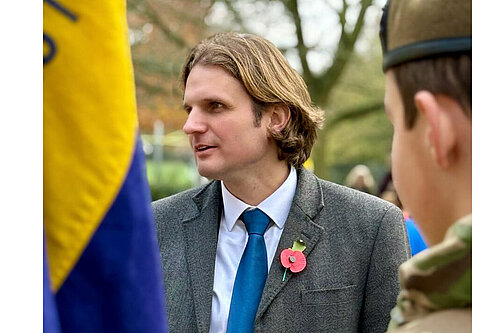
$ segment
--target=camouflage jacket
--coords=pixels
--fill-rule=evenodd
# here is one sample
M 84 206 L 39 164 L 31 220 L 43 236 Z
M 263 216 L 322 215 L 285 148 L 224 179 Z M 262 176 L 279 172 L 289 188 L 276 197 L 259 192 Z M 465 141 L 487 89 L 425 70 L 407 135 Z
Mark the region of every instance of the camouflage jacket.
M 391 311 L 391 321 L 388 328 L 389 332 L 442 332 L 471 331 L 471 321 L 472 293 L 472 216 L 468 215 L 460 219 L 449 228 L 442 242 L 420 253 L 400 266 L 399 277 L 401 288 L 396 307 Z M 456 326 L 458 330 L 451 330 L 452 326 Z

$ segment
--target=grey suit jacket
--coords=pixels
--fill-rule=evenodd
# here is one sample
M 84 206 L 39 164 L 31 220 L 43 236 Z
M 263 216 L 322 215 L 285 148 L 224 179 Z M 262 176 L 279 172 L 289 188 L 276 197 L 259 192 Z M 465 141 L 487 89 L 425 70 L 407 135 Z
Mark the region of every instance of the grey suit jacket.
M 375 197 L 322 180 L 306 170 L 300 169 L 298 173 L 298 182 L 296 192 L 268 277 L 257 313 L 255 328 L 258 332 L 385 332 L 390 318 L 390 311 L 395 304 L 398 291 L 398 266 L 408 258 L 410 252 L 403 219 L 400 209 Z M 208 184 L 154 202 L 153 207 L 157 228 L 166 293 L 168 324 L 171 332 L 209 332 L 215 260 L 220 216 L 222 208 L 221 183 L 216 180 Z M 297 238 L 303 239 L 307 247 L 304 252 L 307 258 L 307 266 L 302 272 L 294 274 L 288 271 L 286 280 L 282 282 L 284 269 L 278 259 L 282 249 L 289 248 Z

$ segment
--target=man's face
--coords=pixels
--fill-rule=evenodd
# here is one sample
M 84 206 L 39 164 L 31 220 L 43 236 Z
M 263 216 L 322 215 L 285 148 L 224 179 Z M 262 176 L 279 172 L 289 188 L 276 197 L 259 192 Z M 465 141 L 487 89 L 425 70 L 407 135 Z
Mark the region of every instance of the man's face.
M 216 66 L 195 65 L 191 71 L 187 80 L 184 98 L 184 107 L 188 114 L 188 118 L 183 128 L 184 132 L 188 135 L 193 149 L 199 173 L 205 177 L 227 181 L 247 176 L 249 172 L 266 168 L 268 161 L 273 158 L 277 158 L 276 144 L 267 136 L 266 124 L 268 115 L 264 112 L 260 126 L 256 126 L 254 114 L 252 108 L 252 100 L 240 82 L 220 67 Z
M 392 173 L 394 184 L 404 208 L 414 217 L 417 219 L 424 211 L 429 199 L 432 198 L 432 182 L 429 178 L 428 158 L 429 154 L 425 147 L 426 139 L 421 120 L 422 116 L 418 114 L 416 123 L 412 129 L 406 128 L 404 114 L 404 108 L 402 99 L 393 73 L 390 69 L 386 75 L 385 98 L 385 110 L 393 126 L 393 137 L 391 158 L 392 166 Z

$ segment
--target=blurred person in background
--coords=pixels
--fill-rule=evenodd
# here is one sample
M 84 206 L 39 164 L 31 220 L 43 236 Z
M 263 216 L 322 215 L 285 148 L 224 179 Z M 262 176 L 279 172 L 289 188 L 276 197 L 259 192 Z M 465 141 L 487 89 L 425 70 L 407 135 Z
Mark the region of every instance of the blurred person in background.
M 319 179 L 302 166 L 309 156 L 323 118 L 323 111 L 313 106 L 305 83 L 275 46 L 263 38 L 249 34 L 224 33 L 216 35 L 199 43 L 188 56 L 181 72 L 181 80 L 184 90 L 184 107 L 188 115 L 184 130 L 189 137 L 200 175 L 214 180 L 208 184 L 153 202 L 163 267 L 169 325 L 172 332 L 313 332 L 384 332 L 390 319 L 389 311 L 395 305 L 398 291 L 397 267 L 410 256 L 401 210 L 378 198 Z
M 379 197 L 384 200 L 388 201 L 395 205 L 399 208 L 402 209 L 412 256 L 427 248 L 426 244 L 422 237 L 420 232 L 414 221 L 409 214 L 405 212 L 399 199 L 396 191 L 393 185 L 392 178 L 384 179 L 383 185 L 384 189 L 379 191 Z M 375 181 L 368 167 L 360 164 L 355 166 L 348 174 L 346 178 L 345 185 L 349 187 L 366 193 L 373 194 L 375 193 Z M 388 176 L 390 177 L 391 173 L 389 172 Z
M 390 0 L 386 5 L 382 16 L 380 33 L 383 52 L 383 68 L 386 75 L 386 87 L 385 102 L 386 112 L 394 128 L 392 151 L 392 168 L 394 184 L 404 207 L 418 223 L 430 248 L 420 253 L 402 265 L 399 270 L 401 287 L 397 305 L 391 312 L 391 322 L 388 328 L 390 332 L 470 332 L 472 308 L 472 153 L 472 21 L 472 0 Z
M 369 168 L 365 165 L 360 164 L 355 166 L 348 174 L 346 177 L 345 185 L 351 188 L 367 193 L 371 194 L 375 194 L 376 190 L 375 182 L 371 172 Z
M 404 219 L 412 256 L 427 248 L 426 244 L 422 237 L 420 232 L 415 222 L 407 212 L 405 212 L 392 183 L 392 178 L 384 179 L 384 184 L 383 182 L 384 189 L 379 191 L 379 197 L 384 200 L 388 201 L 400 208 L 403 212 Z M 345 185 L 351 188 L 370 194 L 375 194 L 375 182 L 370 170 L 366 165 L 359 164 L 355 166 L 348 174 L 346 178 Z M 389 172 L 388 176 L 390 177 L 391 173 Z

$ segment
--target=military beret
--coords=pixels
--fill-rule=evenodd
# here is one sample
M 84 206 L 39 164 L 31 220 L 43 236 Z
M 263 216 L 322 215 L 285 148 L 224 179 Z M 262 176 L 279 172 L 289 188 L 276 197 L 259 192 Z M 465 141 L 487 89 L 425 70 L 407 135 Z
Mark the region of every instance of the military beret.
M 391 67 L 406 62 L 434 56 L 457 53 L 472 52 L 472 0 L 388 0 L 384 8 L 381 21 L 380 32 L 383 54 L 383 68 L 384 72 Z

